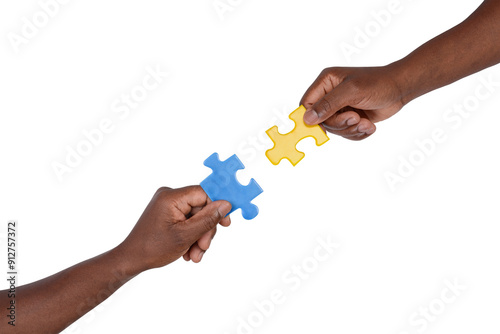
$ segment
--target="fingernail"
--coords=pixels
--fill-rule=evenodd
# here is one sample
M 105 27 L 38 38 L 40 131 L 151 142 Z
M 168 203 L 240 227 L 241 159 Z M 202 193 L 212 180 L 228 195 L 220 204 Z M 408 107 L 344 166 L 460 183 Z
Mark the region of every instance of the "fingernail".
M 231 211 L 231 207 L 232 208 L 230 203 L 226 201 L 225 201 L 221 203 L 218 209 L 221 216 L 224 217 Z
M 199 256 L 199 261 L 201 261 L 205 252 L 203 251 L 202 251 Z
M 375 128 L 369 124 L 363 124 L 359 126 L 358 126 L 357 130 L 359 133 L 363 133 L 369 135 L 373 134 L 375 132 Z
M 374 133 L 375 132 L 375 128 L 372 127 L 370 128 L 366 131 L 364 132 L 368 135 L 370 135 Z
M 356 119 L 353 117 L 352 117 L 348 119 L 346 123 L 349 126 L 351 126 L 357 123 Z
M 366 124 L 362 124 L 358 126 L 357 129 L 358 132 L 366 133 L 369 129 L 370 126 Z
M 304 122 L 310 125 L 316 124 L 319 119 L 318 113 L 314 110 L 310 110 L 306 112 L 304 116 Z

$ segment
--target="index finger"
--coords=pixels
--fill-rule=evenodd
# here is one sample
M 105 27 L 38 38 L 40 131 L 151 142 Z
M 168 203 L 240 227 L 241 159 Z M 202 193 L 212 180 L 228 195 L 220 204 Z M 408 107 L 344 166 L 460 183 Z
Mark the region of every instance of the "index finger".
M 175 205 L 178 210 L 182 212 L 186 216 L 190 214 L 194 208 L 207 206 L 206 205 L 211 201 L 201 186 L 198 185 L 194 186 L 190 186 L 182 188 L 175 189 L 175 199 L 174 197 Z
M 339 68 L 328 68 L 323 70 L 314 82 L 307 90 L 301 100 L 301 104 L 306 108 L 306 112 L 304 118 L 305 123 L 311 125 L 319 124 L 336 112 L 339 108 L 336 110 L 331 110 L 331 107 L 328 102 L 330 102 L 329 96 L 331 96 L 334 89 L 340 85 L 346 77 Z
M 299 105 L 302 105 L 308 110 L 318 101 L 326 95 L 330 91 L 335 87 L 332 81 L 327 79 L 327 78 L 322 72 L 306 91 L 301 100 Z

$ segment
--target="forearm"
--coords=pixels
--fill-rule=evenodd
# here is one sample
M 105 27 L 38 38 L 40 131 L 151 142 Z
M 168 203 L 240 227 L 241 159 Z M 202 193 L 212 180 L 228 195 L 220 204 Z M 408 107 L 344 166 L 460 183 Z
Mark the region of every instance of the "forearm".
M 402 103 L 406 104 L 412 100 L 426 93 L 449 84 L 500 62 L 500 0 L 486 0 L 473 14 L 462 23 L 428 42 L 417 49 L 406 57 L 388 66 L 401 89 Z
M 18 288 L 16 292 L 16 305 L 20 306 L 15 328 L 3 320 L 0 324 L 0 333 L 58 333 L 106 299 L 125 283 L 139 273 L 128 264 L 120 252 L 119 247 L 76 265 L 44 279 Z M 9 301 L 7 297 L 7 291 L 0 291 L 0 309 L 5 310 Z
M 118 289 L 129 280 L 144 271 L 165 266 L 175 261 L 189 252 L 189 258 L 200 261 L 203 254 L 209 247 L 218 224 L 229 227 L 230 221 L 227 215 L 231 209 L 231 204 L 226 201 L 211 202 L 204 190 L 199 185 L 177 189 L 172 189 L 163 187 L 158 190 L 129 235 L 119 246 L 105 253 L 76 265 L 39 281 L 17 288 L 15 299 L 17 314 L 15 327 L 8 324 L 9 319 L 7 315 L 10 298 L 7 290 L 0 291 L 0 313 L 0 330 L 1 334 L 18 333 L 58 333 L 113 294 Z

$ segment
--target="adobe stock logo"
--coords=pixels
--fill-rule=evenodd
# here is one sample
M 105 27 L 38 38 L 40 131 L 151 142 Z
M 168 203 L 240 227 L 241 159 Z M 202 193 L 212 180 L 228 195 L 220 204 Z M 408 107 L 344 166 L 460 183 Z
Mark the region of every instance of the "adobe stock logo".
M 441 290 L 439 295 L 431 300 L 423 306 L 420 306 L 417 311 L 413 312 L 408 319 L 408 329 L 399 332 L 398 334 L 406 334 L 423 333 L 426 331 L 446 313 L 452 304 L 456 303 L 459 298 L 468 287 L 464 285 L 456 278 L 452 281 L 447 279 L 443 281 L 444 288 Z
M 336 253 L 340 246 L 340 244 L 336 242 L 329 236 L 325 237 L 320 237 L 316 238 L 316 245 L 310 253 L 294 264 L 281 274 L 281 279 L 282 287 L 276 288 L 269 293 L 269 297 L 261 300 L 255 300 L 253 303 L 252 311 L 245 315 L 237 317 L 237 326 L 230 332 L 223 332 L 226 334 L 254 334 L 261 327 L 265 324 L 267 319 L 271 318 L 279 308 L 282 305 L 310 279 L 319 269 L 321 265 L 331 259 Z
M 7 32 L 7 37 L 15 53 L 18 54 L 22 45 L 26 45 L 39 34 L 39 32 L 49 24 L 49 22 L 59 14 L 62 5 L 66 5 L 71 0 L 40 0 L 38 3 L 40 9 L 32 14 L 31 18 L 23 17 L 21 19 L 22 23 L 21 28 L 19 33 L 11 32 Z
M 269 128 L 275 125 L 279 128 L 289 125 L 293 122 L 289 117 L 290 111 L 295 109 L 296 107 L 283 106 L 281 110 L 278 108 L 273 108 L 272 111 L 273 116 L 265 123 L 266 125 L 258 130 L 254 135 L 250 135 L 238 145 L 236 153 L 238 157 L 241 157 L 246 164 L 254 160 L 261 155 L 260 153 L 264 152 L 270 148 L 271 141 L 266 132 Z
M 382 9 L 377 11 L 374 10 L 370 12 L 371 20 L 365 23 L 363 27 L 355 26 L 352 42 L 344 42 L 340 43 L 340 48 L 346 60 L 351 63 L 353 59 L 353 56 L 361 54 L 361 51 L 370 45 L 373 39 L 377 38 L 381 33 L 385 29 L 391 24 L 393 17 L 403 12 L 404 7 L 400 0 L 391 0 L 387 5 L 386 9 Z
M 242 4 L 243 0 L 215 0 L 212 4 L 214 9 L 222 21 L 225 20 L 226 14 L 232 12 L 238 7 Z
M 95 127 L 81 131 L 83 136 L 74 146 L 66 145 L 65 150 L 65 158 L 59 161 L 55 160 L 50 164 L 58 180 L 62 182 L 65 176 L 73 172 L 76 168 L 82 164 L 85 158 L 91 155 L 96 148 L 102 145 L 105 140 L 106 136 L 112 133 L 117 125 L 127 119 L 133 110 L 138 109 L 143 101 L 147 99 L 150 94 L 160 86 L 168 75 L 168 73 L 161 70 L 158 64 L 155 69 L 148 65 L 145 69 L 146 73 L 141 82 L 132 87 L 128 93 L 123 93 L 112 102 L 110 106 L 111 111 L 117 115 L 113 121 L 113 117 L 105 117 L 100 120 Z
M 439 147 L 449 139 L 451 134 L 459 129 L 468 118 L 481 109 L 483 103 L 489 99 L 495 97 L 500 87 L 500 81 L 495 79 L 493 74 L 486 75 L 488 76 L 483 75 L 478 78 L 479 83 L 473 91 L 460 102 L 445 110 L 442 116 L 443 125 L 433 129 L 428 137 L 420 139 L 414 141 L 414 148 L 407 154 L 398 156 L 397 166 L 393 169 L 384 172 L 384 177 L 390 190 L 394 192 L 399 185 L 403 184 L 427 161 L 439 151 Z

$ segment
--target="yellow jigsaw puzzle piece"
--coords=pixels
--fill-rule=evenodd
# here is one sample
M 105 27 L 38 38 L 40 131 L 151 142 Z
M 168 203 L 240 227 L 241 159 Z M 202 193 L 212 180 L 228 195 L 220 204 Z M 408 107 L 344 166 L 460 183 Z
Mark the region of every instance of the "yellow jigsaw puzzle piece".
M 294 167 L 305 155 L 304 153 L 297 150 L 296 146 L 298 142 L 307 137 L 315 137 L 316 145 L 320 146 L 327 142 L 329 138 L 319 125 L 310 126 L 304 123 L 303 119 L 306 109 L 303 105 L 299 107 L 288 116 L 295 124 L 294 129 L 287 134 L 283 135 L 278 132 L 278 127 L 274 126 L 266 131 L 268 135 L 274 143 L 274 147 L 266 151 L 266 155 L 273 165 L 278 165 L 283 158 L 288 159 Z

